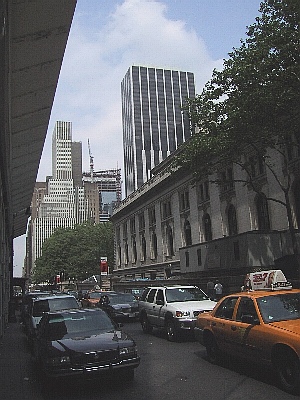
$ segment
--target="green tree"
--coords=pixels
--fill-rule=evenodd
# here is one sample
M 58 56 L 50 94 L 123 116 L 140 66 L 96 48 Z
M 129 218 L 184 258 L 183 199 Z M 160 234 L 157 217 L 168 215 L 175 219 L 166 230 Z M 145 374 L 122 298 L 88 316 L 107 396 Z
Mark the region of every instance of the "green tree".
M 174 164 L 192 171 L 196 179 L 202 179 L 228 165 L 235 163 L 245 171 L 247 177 L 244 182 L 260 194 L 260 189 L 253 177 L 253 163 L 263 163 L 276 180 L 284 195 L 280 198 L 267 198 L 268 201 L 274 201 L 281 204 L 286 208 L 289 227 L 293 243 L 294 253 L 298 253 L 292 216 L 290 195 L 293 175 L 291 159 L 293 155 L 299 157 L 300 129 L 300 72 L 299 68 L 300 48 L 299 22 L 300 18 L 300 2 L 296 0 L 264 0 L 260 6 L 261 16 L 257 17 L 255 23 L 247 28 L 247 39 L 241 42 L 241 47 L 233 49 L 225 63 L 222 71 L 214 71 L 211 79 L 205 86 L 202 92 L 194 99 L 189 99 L 187 108 L 192 126 L 196 132 L 183 147 Z M 282 159 L 285 167 L 285 175 L 279 174 L 269 154 L 275 154 Z M 217 179 L 214 183 L 222 183 Z
M 107 257 L 109 269 L 113 269 L 114 253 L 113 228 L 111 222 L 93 225 L 89 223 L 78 225 L 74 228 L 66 228 L 68 229 L 59 228 L 54 232 L 52 236 L 45 241 L 42 248 L 42 256 L 37 259 L 32 278 L 35 283 L 51 281 L 54 276 L 63 272 L 65 277 L 83 280 L 87 277 L 100 273 L 100 257 Z

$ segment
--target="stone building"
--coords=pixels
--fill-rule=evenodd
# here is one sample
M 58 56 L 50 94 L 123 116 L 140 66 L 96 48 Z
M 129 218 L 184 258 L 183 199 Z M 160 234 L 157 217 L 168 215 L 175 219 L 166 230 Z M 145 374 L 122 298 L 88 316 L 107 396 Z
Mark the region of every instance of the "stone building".
M 226 284 L 228 290 L 238 288 L 245 273 L 256 268 L 284 267 L 284 261 L 292 256 L 293 250 L 288 225 L 286 208 L 279 202 L 284 200 L 284 195 L 271 171 L 257 162 L 252 164 L 251 177 L 260 191 L 254 191 L 251 185 L 245 183 L 247 179 L 246 172 L 235 165 L 220 169 L 215 176 L 210 176 L 205 180 L 195 183 L 191 175 L 179 169 L 171 175 L 167 168 L 172 158 L 172 155 L 152 171 L 153 177 L 136 191 L 127 197 L 115 211 L 112 219 L 115 229 L 116 262 L 113 274 L 115 283 L 118 287 L 137 286 L 140 281 L 177 278 L 205 283 L 208 278 L 221 278 Z M 290 193 L 293 221 L 297 239 L 299 243 L 300 203 L 299 199 L 300 185 L 299 154 L 297 153 L 290 161 L 294 166 L 291 173 L 292 187 Z M 285 168 L 275 153 L 270 152 L 277 170 L 277 177 L 285 179 Z M 290 269 L 291 278 L 297 277 Z M 276 201 L 266 200 L 273 197 Z

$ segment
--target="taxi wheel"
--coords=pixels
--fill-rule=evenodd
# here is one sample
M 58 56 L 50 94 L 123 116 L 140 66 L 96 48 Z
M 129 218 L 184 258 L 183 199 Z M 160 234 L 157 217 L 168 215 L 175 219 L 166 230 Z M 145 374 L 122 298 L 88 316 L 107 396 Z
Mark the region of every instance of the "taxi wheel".
M 220 358 L 220 351 L 215 339 L 213 336 L 210 336 L 207 341 L 205 346 L 206 348 L 207 357 L 209 362 L 213 364 L 217 364 L 219 362 Z
M 300 363 L 298 357 L 294 354 L 289 351 L 281 354 L 276 361 L 276 368 L 280 383 L 283 389 L 287 392 L 293 394 L 298 394 L 300 389 Z

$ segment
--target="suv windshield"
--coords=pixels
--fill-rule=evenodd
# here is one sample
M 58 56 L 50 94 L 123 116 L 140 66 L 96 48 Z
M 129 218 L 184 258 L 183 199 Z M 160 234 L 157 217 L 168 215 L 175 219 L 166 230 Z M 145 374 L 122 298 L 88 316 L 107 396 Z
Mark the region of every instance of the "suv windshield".
M 166 289 L 166 298 L 168 303 L 175 302 L 197 301 L 205 300 L 209 300 L 208 296 L 200 289 L 195 287 L 188 287 L 184 288 L 170 288 Z

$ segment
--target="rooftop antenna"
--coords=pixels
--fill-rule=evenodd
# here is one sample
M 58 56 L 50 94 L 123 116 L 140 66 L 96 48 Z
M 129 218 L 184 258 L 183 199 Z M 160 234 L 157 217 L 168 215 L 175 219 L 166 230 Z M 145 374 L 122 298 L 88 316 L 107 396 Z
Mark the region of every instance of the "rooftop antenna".
M 91 152 L 90 143 L 88 138 L 88 146 L 90 162 L 90 170 L 91 182 L 94 182 L 94 159 Z

